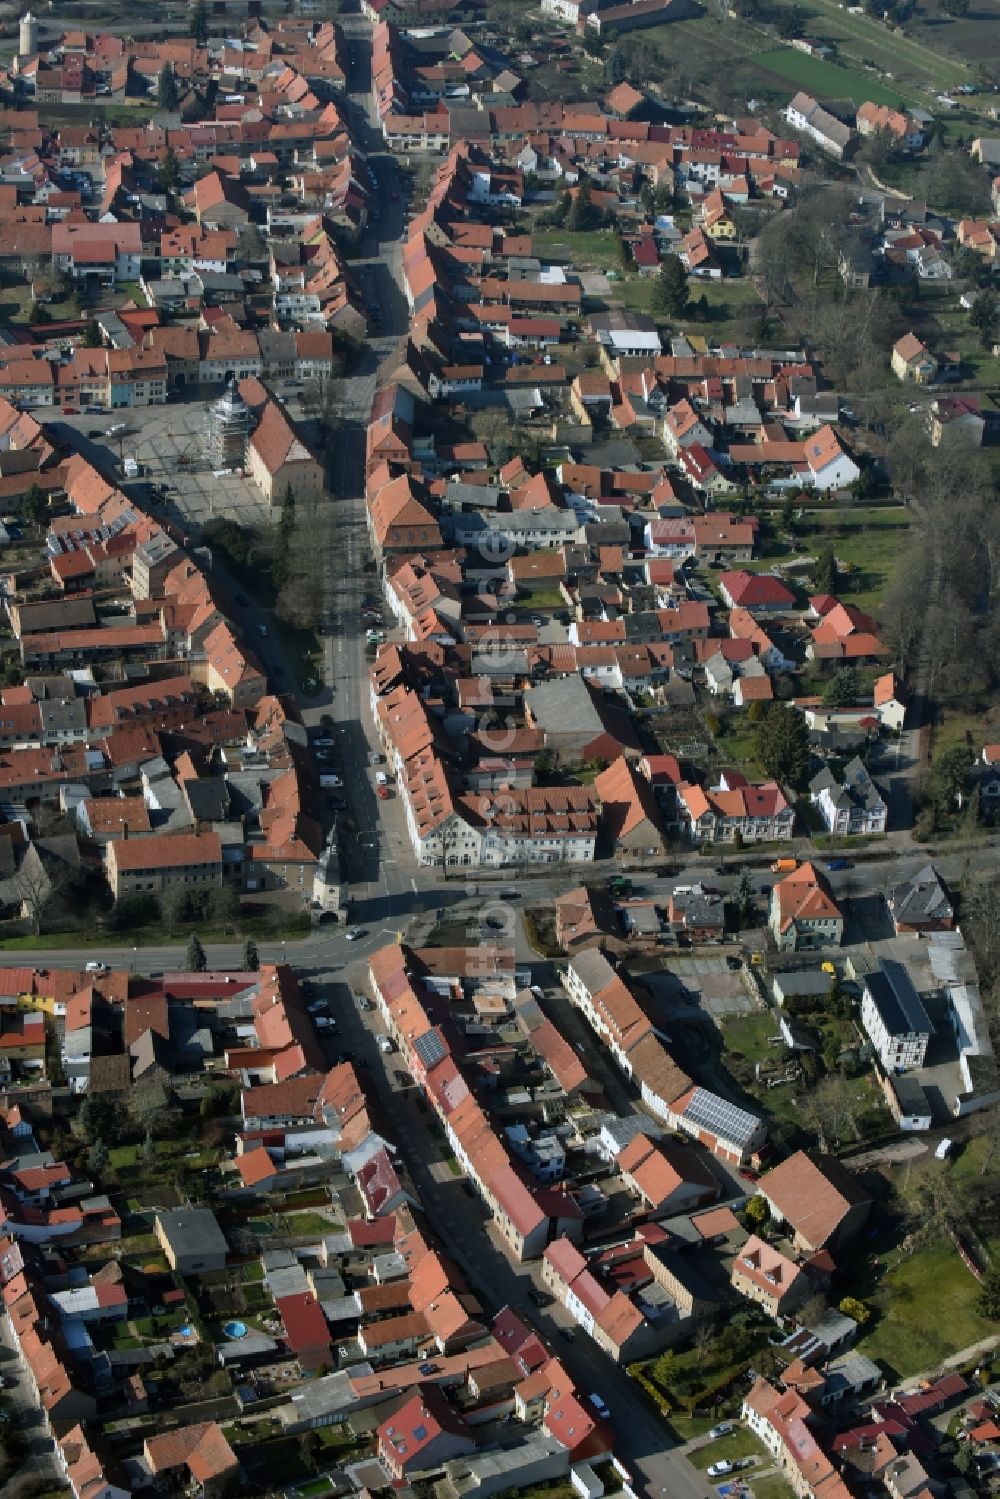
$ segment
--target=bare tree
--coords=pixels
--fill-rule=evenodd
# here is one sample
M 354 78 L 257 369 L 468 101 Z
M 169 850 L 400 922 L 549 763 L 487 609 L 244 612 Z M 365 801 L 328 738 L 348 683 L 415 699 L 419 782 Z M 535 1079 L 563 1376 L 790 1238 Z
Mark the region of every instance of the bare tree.
M 56 876 L 50 876 L 36 849 L 32 846 L 25 851 L 19 868 L 12 880 L 22 906 L 22 911 L 31 924 L 32 930 L 36 935 L 40 932 L 43 913 L 53 896 L 58 880 Z
M 858 1109 L 855 1086 L 842 1074 L 831 1074 L 820 1081 L 814 1089 L 799 1102 L 799 1115 L 805 1125 L 816 1133 L 824 1150 L 828 1149 L 844 1138 L 848 1131 L 854 1129 Z

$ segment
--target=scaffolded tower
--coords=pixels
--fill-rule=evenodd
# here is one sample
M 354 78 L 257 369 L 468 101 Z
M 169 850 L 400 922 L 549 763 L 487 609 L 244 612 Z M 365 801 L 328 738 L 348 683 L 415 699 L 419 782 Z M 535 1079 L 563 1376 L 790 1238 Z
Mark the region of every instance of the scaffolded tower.
M 254 415 L 237 390 L 235 379 L 231 377 L 222 396 L 207 409 L 203 439 L 203 448 L 206 459 L 212 469 L 234 468 L 243 466 L 248 441 L 255 424 Z

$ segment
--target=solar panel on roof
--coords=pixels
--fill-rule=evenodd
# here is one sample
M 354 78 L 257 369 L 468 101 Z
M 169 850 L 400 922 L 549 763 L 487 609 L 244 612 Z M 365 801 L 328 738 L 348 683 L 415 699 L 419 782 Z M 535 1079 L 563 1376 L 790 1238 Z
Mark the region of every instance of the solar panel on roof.
M 414 1048 L 420 1060 L 426 1068 L 431 1068 L 441 1061 L 447 1054 L 447 1048 L 439 1035 L 434 1031 L 430 1031 L 417 1038 L 414 1044 Z
M 726 1139 L 736 1141 L 751 1139 L 760 1124 L 756 1117 L 715 1094 L 699 1088 L 695 1092 L 683 1116 L 694 1124 Z

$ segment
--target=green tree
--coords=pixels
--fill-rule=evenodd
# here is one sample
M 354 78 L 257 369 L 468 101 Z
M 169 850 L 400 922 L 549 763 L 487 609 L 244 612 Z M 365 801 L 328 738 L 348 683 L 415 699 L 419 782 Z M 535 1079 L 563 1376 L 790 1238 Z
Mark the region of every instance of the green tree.
M 862 679 L 857 669 L 853 667 L 845 667 L 836 669 L 823 694 L 824 704 L 831 707 L 843 707 L 855 705 L 860 701 L 862 690 Z
M 968 749 L 962 744 L 953 744 L 942 751 L 934 760 L 930 776 L 931 799 L 938 814 L 946 817 L 960 808 L 971 787 L 971 758 Z
M 995 1261 L 986 1269 L 976 1302 L 977 1311 L 988 1320 L 1000 1321 L 1000 1263 Z
M 238 1109 L 240 1093 L 239 1085 L 234 1082 L 212 1083 L 202 1098 L 199 1110 L 202 1119 L 220 1118 L 229 1115 Z
M 670 316 L 680 317 L 683 313 L 688 302 L 687 276 L 685 269 L 678 256 L 669 253 L 662 260 L 652 299 L 654 310 Z
M 993 344 L 1000 307 L 1000 300 L 992 290 L 984 290 L 975 297 L 969 312 L 969 322 L 978 332 L 983 345 L 989 348 Z
M 760 1194 L 755 1194 L 746 1203 L 744 1211 L 747 1221 L 754 1230 L 758 1231 L 769 1221 L 770 1211 L 765 1198 Z
M 846 1296 L 839 1304 L 839 1310 L 843 1315 L 851 1318 L 862 1327 L 870 1320 L 871 1314 L 870 1309 L 865 1303 L 854 1297 Z
M 87 1157 L 87 1169 L 89 1174 L 100 1178 L 107 1169 L 109 1161 L 109 1154 L 108 1149 L 102 1139 L 96 1139 L 90 1148 Z
M 741 873 L 733 892 L 732 899 L 732 904 L 736 913 L 738 922 L 742 926 L 752 917 L 754 910 L 754 895 L 753 882 L 749 870 L 744 869 Z
M 35 524 L 41 526 L 47 521 L 49 510 L 49 503 L 47 493 L 34 481 L 29 487 L 25 495 L 23 505 L 24 511 Z
M 192 932 L 187 942 L 185 965 L 188 972 L 204 972 L 207 968 L 207 957 L 203 946 L 196 933 Z
M 101 347 L 102 343 L 101 330 L 95 318 L 88 318 L 82 333 L 81 342 L 83 347 L 94 349 Z
M 826 545 L 818 554 L 813 570 L 813 581 L 816 592 L 836 595 L 840 580 L 839 569 L 834 548 Z
M 198 47 L 205 47 L 207 43 L 209 34 L 209 20 L 206 0 L 196 0 L 191 12 L 190 21 L 191 34 Z
M 592 202 L 590 181 L 586 175 L 581 173 L 578 185 L 569 214 L 567 228 L 572 232 L 585 232 L 598 227 L 602 218 L 601 212 Z
M 257 944 L 253 937 L 248 937 L 244 940 L 243 949 L 243 968 L 245 972 L 257 971 L 260 965 Z
M 676 1380 L 678 1366 L 677 1355 L 673 1350 L 668 1349 L 655 1361 L 650 1372 L 655 1383 L 663 1391 L 668 1392 Z
M 87 1094 L 77 1116 L 76 1129 L 85 1143 L 94 1144 L 99 1140 L 114 1145 L 120 1140 L 127 1123 L 120 1107 L 107 1096 L 100 1094 Z
M 804 716 L 798 709 L 781 703 L 772 703 L 756 727 L 754 734 L 754 746 L 755 756 L 770 777 L 796 788 L 803 786 L 808 774 L 810 754 L 808 730 Z
M 169 63 L 165 63 L 158 74 L 157 93 L 159 109 L 172 112 L 176 109 L 178 101 L 178 90 L 177 83 L 172 67 Z
M 173 145 L 168 145 L 157 168 L 157 181 L 162 191 L 169 196 L 174 196 L 180 188 L 181 174 L 180 163 Z
M 961 1442 L 953 1459 L 953 1465 L 958 1473 L 963 1477 L 969 1475 L 975 1467 L 975 1450 L 972 1442 L 967 1439 Z

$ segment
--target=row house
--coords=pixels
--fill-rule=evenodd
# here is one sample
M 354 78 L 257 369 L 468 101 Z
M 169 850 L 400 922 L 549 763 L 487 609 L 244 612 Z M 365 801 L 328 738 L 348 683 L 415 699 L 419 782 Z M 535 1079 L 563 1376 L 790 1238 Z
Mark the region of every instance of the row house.
M 731 843 L 739 836 L 745 842 L 785 841 L 791 836 L 794 824 L 794 811 L 776 782 L 766 782 L 759 785 L 746 784 L 707 789 L 688 783 L 678 786 L 678 807 L 681 826 L 693 843 Z

